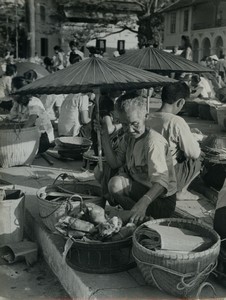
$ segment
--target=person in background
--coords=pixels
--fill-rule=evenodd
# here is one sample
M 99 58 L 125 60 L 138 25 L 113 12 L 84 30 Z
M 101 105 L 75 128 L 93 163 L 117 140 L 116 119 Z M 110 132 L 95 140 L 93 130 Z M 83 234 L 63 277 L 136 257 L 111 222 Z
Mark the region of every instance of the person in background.
M 5 110 L 10 110 L 12 107 L 13 103 L 12 98 L 10 95 L 12 91 L 12 81 L 14 77 L 15 77 L 17 73 L 17 69 L 16 65 L 12 64 L 7 64 L 6 67 L 6 71 L 4 75 L 0 78 L 0 107 L 4 109 Z
M 43 64 L 43 60 L 39 57 L 37 52 L 35 52 L 35 56 L 30 58 L 30 62 L 41 65 Z
M 102 95 L 100 98 L 100 121 L 103 126 L 106 126 L 109 136 L 113 150 L 116 151 L 117 148 L 122 139 L 124 132 L 122 126 L 119 122 L 117 114 L 114 108 L 114 100 L 108 95 Z M 114 204 L 113 199 L 109 196 L 108 185 L 109 180 L 118 173 L 118 169 L 112 169 L 107 163 L 103 163 L 103 172 L 100 172 L 99 166 L 96 167 L 94 171 L 95 177 L 98 182 L 101 183 L 102 190 L 104 197 L 108 200 L 110 204 Z M 91 135 L 91 139 L 93 143 L 94 154 L 97 156 L 98 154 L 98 148 L 97 135 L 95 130 L 96 116 L 96 112 L 94 111 L 93 123 Z
M 117 204 L 121 205 L 122 208 L 130 211 L 130 221 L 138 224 L 144 221 L 147 215 L 156 218 L 166 218 L 171 216 L 175 210 L 176 202 L 174 195 L 176 191 L 176 181 L 172 158 L 168 144 L 164 137 L 155 131 L 147 129 L 145 125 L 146 117 L 147 113 L 146 108 L 146 100 L 136 94 L 129 93 L 119 97 L 116 102 L 116 110 L 119 115 L 119 119 L 122 124 L 125 133 L 121 142 L 120 142 L 116 151 L 113 150 L 107 128 L 103 123 L 102 130 L 102 142 L 106 160 L 112 169 L 116 169 L 124 166 L 127 172 L 111 178 L 108 185 L 109 192 Z
M 217 267 L 215 271 L 218 276 L 217 278 L 219 279 L 219 283 L 222 283 L 225 287 L 226 275 L 226 181 L 225 179 L 222 189 L 219 191 L 218 196 L 216 207 L 213 224 L 214 229 L 219 235 L 222 241 L 221 242 L 221 249 L 220 254 L 218 258 L 218 263 Z
M 201 79 L 199 75 L 193 75 L 191 78 L 191 91 L 190 98 L 193 99 L 198 99 L 196 98 L 205 99 L 209 99 L 210 95 L 209 96 L 208 90 L 205 85 L 203 81 L 201 81 Z
M 53 68 L 54 64 L 53 59 L 49 58 L 50 57 L 45 57 L 43 61 L 46 69 L 49 73 L 54 73 L 54 66 Z
M 48 150 L 54 140 L 53 128 L 50 120 L 40 99 L 36 97 L 27 95 L 28 96 L 15 96 L 14 104 L 10 112 L 9 120 L 16 120 L 21 122 L 25 122 L 24 128 L 28 127 L 37 126 L 40 133 L 39 153 L 43 153 Z M 12 82 L 13 88 L 17 90 L 27 85 L 28 83 L 24 77 L 15 77 Z
M 57 70 L 61 70 L 64 69 L 64 54 L 62 50 L 59 46 L 55 46 L 54 49 L 55 55 L 53 57 L 53 67 L 57 72 Z
M 69 45 L 70 49 L 70 50 L 67 55 L 67 66 L 71 65 L 80 61 L 84 59 L 84 54 L 80 51 L 78 49 L 78 43 L 75 41 L 70 41 Z
M 223 81 L 225 80 L 226 67 L 226 63 L 225 56 L 226 55 L 222 54 L 219 59 L 217 63 L 216 64 L 215 68 L 216 72 L 220 75 Z
M 80 136 L 90 138 L 91 134 L 91 119 L 89 116 L 89 97 L 85 94 L 80 93 L 78 94 L 69 94 L 64 101 L 61 107 L 61 109 L 58 124 L 58 130 L 59 136 Z
M 188 60 L 191 60 L 192 62 L 193 59 L 192 44 L 191 46 L 190 38 L 188 36 L 182 35 L 181 40 L 181 50 L 183 50 L 183 53 L 182 51 L 181 56 Z
M 201 151 L 199 144 L 196 140 L 184 119 L 176 115 L 180 112 L 184 105 L 186 100 L 189 99 L 190 93 L 189 88 L 185 83 L 180 82 L 176 83 L 172 83 L 164 87 L 162 91 L 162 106 L 159 112 L 153 114 L 147 122 L 147 126 L 158 132 L 168 141 L 173 160 L 173 163 L 177 179 L 177 200 L 197 200 L 198 196 L 194 195 L 187 190 L 190 184 L 200 172 L 201 167 L 201 163 L 200 159 Z
M 51 121 L 54 121 L 59 118 L 60 115 L 61 107 L 66 97 L 66 96 L 62 94 L 58 95 L 52 94 L 50 95 L 41 95 L 40 98 L 41 102 L 42 102 L 47 113 Z

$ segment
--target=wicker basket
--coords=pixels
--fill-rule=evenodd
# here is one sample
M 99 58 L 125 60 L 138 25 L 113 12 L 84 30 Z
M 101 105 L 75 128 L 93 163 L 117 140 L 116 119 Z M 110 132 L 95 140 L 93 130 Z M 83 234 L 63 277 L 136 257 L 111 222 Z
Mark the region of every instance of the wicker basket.
M 101 274 L 106 274 L 125 271 L 132 268 L 136 266 L 135 262 L 132 255 L 132 238 L 128 238 L 123 240 L 115 242 L 89 242 L 75 241 L 72 247 L 69 251 L 66 260 L 69 266 L 76 270 L 83 272 Z
M 39 214 L 45 226 L 53 232 L 55 232 L 55 225 L 61 217 L 67 215 L 69 212 L 70 204 L 69 206 L 68 200 L 73 194 L 83 194 L 97 196 L 87 200 L 84 199 L 84 203 L 94 203 L 102 207 L 106 206 L 105 205 L 105 200 L 101 196 L 101 187 L 85 183 L 71 182 L 73 183 L 64 183 L 55 185 L 50 185 L 42 188 L 38 190 L 37 195 L 39 207 Z M 66 196 L 64 200 L 58 202 L 54 202 L 44 198 L 44 200 L 42 195 L 47 192 L 59 192 L 68 193 L 68 198 Z M 79 199 L 76 200 L 79 201 Z
M 58 150 L 58 154 L 63 157 L 65 158 L 76 159 L 81 159 L 84 152 L 88 151 L 92 144 L 92 142 L 88 139 L 80 137 L 60 137 L 55 140 L 56 144 L 56 150 Z
M 208 277 L 208 276 L 215 268 L 220 249 L 220 239 L 217 233 L 207 226 L 192 220 L 176 219 L 161 219 L 159 220 L 150 221 L 149 224 L 157 224 L 173 226 L 197 232 L 204 237 L 207 237 L 213 241 L 212 245 L 209 249 L 204 251 L 185 254 L 181 253 L 177 254 L 161 254 L 156 251 L 150 250 L 140 245 L 137 239 L 137 233 L 143 225 L 140 226 L 135 232 L 133 238 L 133 254 L 139 268 L 147 283 L 153 285 L 161 290 L 162 290 L 177 297 L 187 297 L 193 293 Z
M 186 101 L 185 106 L 185 108 L 184 108 L 188 115 L 188 116 L 193 117 L 198 117 L 199 115 L 199 103 L 195 101 Z
M 29 127 L 31 128 L 9 129 L 0 129 L 0 163 L 1 167 L 8 167 L 27 164 L 31 164 L 33 161 L 38 150 L 39 144 L 40 133 L 38 131 L 36 127 Z
M 219 127 L 220 127 L 222 131 L 226 131 L 226 107 L 222 107 L 218 109 L 217 110 L 217 115 Z
M 200 119 L 206 120 L 210 120 L 213 121 L 213 120 L 210 110 L 210 105 L 205 103 L 200 103 L 199 106 L 199 115 Z
M 213 106 L 210 106 L 210 113 L 212 117 L 213 120 L 217 123 L 218 123 L 217 112 L 217 107 Z

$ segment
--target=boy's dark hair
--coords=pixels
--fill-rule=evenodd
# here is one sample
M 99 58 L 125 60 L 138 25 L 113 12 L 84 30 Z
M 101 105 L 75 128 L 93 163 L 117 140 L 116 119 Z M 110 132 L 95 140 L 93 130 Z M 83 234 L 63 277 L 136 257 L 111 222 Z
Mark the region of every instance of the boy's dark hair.
M 71 47 L 73 46 L 78 47 L 78 42 L 76 41 L 70 41 L 69 44 L 70 48 Z
M 37 79 L 38 75 L 37 74 L 34 70 L 30 70 L 26 72 L 23 74 L 23 75 L 25 79 L 31 82 Z
M 57 45 L 53 48 L 55 52 L 56 51 L 62 52 L 62 48 L 61 50 L 60 46 Z
M 7 64 L 6 66 L 6 70 L 5 75 L 8 76 L 12 76 L 17 72 L 17 68 L 16 65 L 12 64 Z
M 53 62 L 51 58 L 49 57 L 45 57 L 43 61 L 46 66 L 52 66 L 53 64 Z
M 186 83 L 182 82 L 179 82 L 175 83 L 171 83 L 162 88 L 162 93 L 161 98 L 163 103 L 173 104 L 174 103 L 180 99 L 188 99 L 190 96 L 190 90 Z
M 24 77 L 22 76 L 16 76 L 18 77 L 14 77 L 12 80 L 12 86 L 18 90 L 19 89 L 27 85 L 28 83 Z
M 196 84 L 198 84 L 201 80 L 199 75 L 194 75 L 190 78 L 192 79 L 190 80 Z

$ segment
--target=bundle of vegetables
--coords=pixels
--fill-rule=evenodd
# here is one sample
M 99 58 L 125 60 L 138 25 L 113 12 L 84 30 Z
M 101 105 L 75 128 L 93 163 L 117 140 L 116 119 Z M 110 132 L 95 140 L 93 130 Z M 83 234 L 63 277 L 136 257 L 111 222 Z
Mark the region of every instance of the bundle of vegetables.
M 106 215 L 105 210 L 101 207 L 93 203 L 85 203 L 82 201 L 77 203 L 76 207 L 75 205 L 69 216 L 63 216 L 58 222 L 55 227 L 56 227 L 57 231 L 66 237 L 69 237 L 73 239 L 79 239 L 83 241 L 95 242 L 96 241 L 101 242 L 118 241 L 130 237 L 133 233 L 136 228 L 136 225 L 131 223 L 125 224 L 120 217 L 116 216 L 110 217 Z

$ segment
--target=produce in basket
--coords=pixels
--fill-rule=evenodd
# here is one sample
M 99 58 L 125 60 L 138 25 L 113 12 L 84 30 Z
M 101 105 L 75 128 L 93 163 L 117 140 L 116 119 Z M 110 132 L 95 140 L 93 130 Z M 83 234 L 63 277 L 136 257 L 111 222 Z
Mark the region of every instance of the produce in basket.
M 122 227 L 123 223 L 122 219 L 116 216 L 114 216 L 111 218 L 107 216 L 104 209 L 92 203 L 85 203 L 81 201 L 80 205 L 76 207 L 71 211 L 70 216 L 63 216 L 55 226 L 58 232 L 65 236 L 72 237 L 75 239 L 81 239 L 81 237 L 83 241 L 89 241 L 93 242 L 98 241 L 118 241 L 131 236 L 136 227 L 134 224 Z

